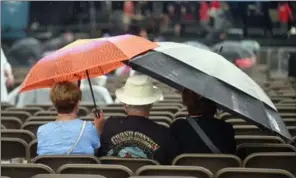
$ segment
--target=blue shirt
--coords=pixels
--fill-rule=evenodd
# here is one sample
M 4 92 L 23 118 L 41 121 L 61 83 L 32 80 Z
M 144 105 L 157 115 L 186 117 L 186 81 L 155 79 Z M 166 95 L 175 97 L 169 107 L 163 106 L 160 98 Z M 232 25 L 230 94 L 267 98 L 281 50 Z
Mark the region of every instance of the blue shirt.
M 82 127 L 83 121 L 79 119 L 75 119 L 70 121 L 58 121 L 50 122 L 44 125 L 40 126 L 37 132 L 37 137 L 38 141 L 37 152 L 38 155 L 65 155 L 72 148 L 76 141 L 80 133 Z M 95 127 L 89 120 L 86 124 L 83 134 L 80 140 L 74 149 L 71 154 L 81 154 L 94 155 L 94 150 L 100 147 L 100 140 L 99 135 Z

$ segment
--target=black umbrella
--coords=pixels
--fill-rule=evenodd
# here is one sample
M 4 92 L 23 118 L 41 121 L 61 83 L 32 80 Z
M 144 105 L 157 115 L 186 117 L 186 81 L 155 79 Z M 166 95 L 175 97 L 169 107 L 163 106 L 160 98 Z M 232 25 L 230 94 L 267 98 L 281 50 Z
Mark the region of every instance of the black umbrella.
M 230 112 L 238 114 L 244 118 L 249 120 L 261 127 L 266 128 L 283 136 L 289 139 L 292 138 L 290 134 L 272 102 L 262 89 L 249 77 L 243 72 L 221 56 L 210 51 L 204 50 L 187 45 L 177 43 L 163 42 L 159 42 L 160 47 L 156 48 L 152 51 L 137 57 L 126 63 L 134 69 L 152 77 L 177 89 L 187 88 L 215 102 L 223 109 Z

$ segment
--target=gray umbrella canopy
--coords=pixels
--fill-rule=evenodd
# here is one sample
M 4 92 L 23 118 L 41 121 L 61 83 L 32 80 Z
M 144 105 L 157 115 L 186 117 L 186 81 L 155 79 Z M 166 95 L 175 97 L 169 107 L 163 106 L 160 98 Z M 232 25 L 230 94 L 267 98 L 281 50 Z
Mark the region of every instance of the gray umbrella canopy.
M 182 44 L 184 44 L 199 48 L 202 49 L 209 50 L 211 49 L 207 46 L 205 44 L 194 41 L 187 41 Z
M 133 69 L 141 72 L 169 85 L 178 89 L 187 88 L 217 103 L 221 108 L 230 112 L 238 114 L 243 117 L 262 127 L 266 128 L 279 134 L 289 139 L 292 138 L 290 134 L 272 102 L 262 89 L 247 75 L 230 62 L 226 60 L 222 56 L 210 51 L 204 50 L 183 44 L 167 42 L 159 42 L 160 47 L 156 48 L 152 51 L 137 57 L 128 62 L 127 65 L 131 66 Z
M 253 51 L 249 49 L 244 47 L 240 42 L 234 41 L 225 41 L 216 44 L 212 47 L 212 51 L 216 52 L 220 51 L 220 50 L 222 46 L 222 50 L 219 54 L 226 58 L 227 59 L 232 62 L 236 59 L 245 58 L 249 58 L 253 56 L 255 56 L 254 55 Z
M 252 51 L 255 53 L 259 52 L 260 48 L 260 44 L 256 41 L 252 40 L 243 40 L 242 39 L 241 44 L 243 47 Z

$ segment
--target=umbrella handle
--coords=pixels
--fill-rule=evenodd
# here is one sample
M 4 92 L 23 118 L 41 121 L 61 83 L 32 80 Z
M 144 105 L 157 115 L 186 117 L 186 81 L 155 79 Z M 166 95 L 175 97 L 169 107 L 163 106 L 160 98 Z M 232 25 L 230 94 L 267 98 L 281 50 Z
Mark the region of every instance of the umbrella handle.
M 99 115 L 98 109 L 96 103 L 93 90 L 91 82 L 89 75 L 88 69 L 87 71 L 86 69 L 86 73 L 89 85 L 91 92 L 92 98 L 94 103 L 95 111 L 95 116 L 98 117 Z

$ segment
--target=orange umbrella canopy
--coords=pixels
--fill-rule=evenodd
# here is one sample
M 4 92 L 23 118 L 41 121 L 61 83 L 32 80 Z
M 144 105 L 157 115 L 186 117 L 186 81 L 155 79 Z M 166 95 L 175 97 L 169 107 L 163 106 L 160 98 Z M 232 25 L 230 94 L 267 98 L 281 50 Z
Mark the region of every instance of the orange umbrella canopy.
M 75 81 L 87 78 L 86 71 L 88 71 L 90 77 L 93 77 L 103 75 L 112 71 L 123 65 L 122 61 L 128 60 L 142 53 L 152 49 L 158 46 L 157 44 L 140 37 L 131 35 L 121 35 L 119 36 L 95 39 L 86 39 L 78 40 L 39 60 L 32 68 L 21 85 L 20 92 L 42 88 L 50 88 L 55 82 L 68 81 Z

